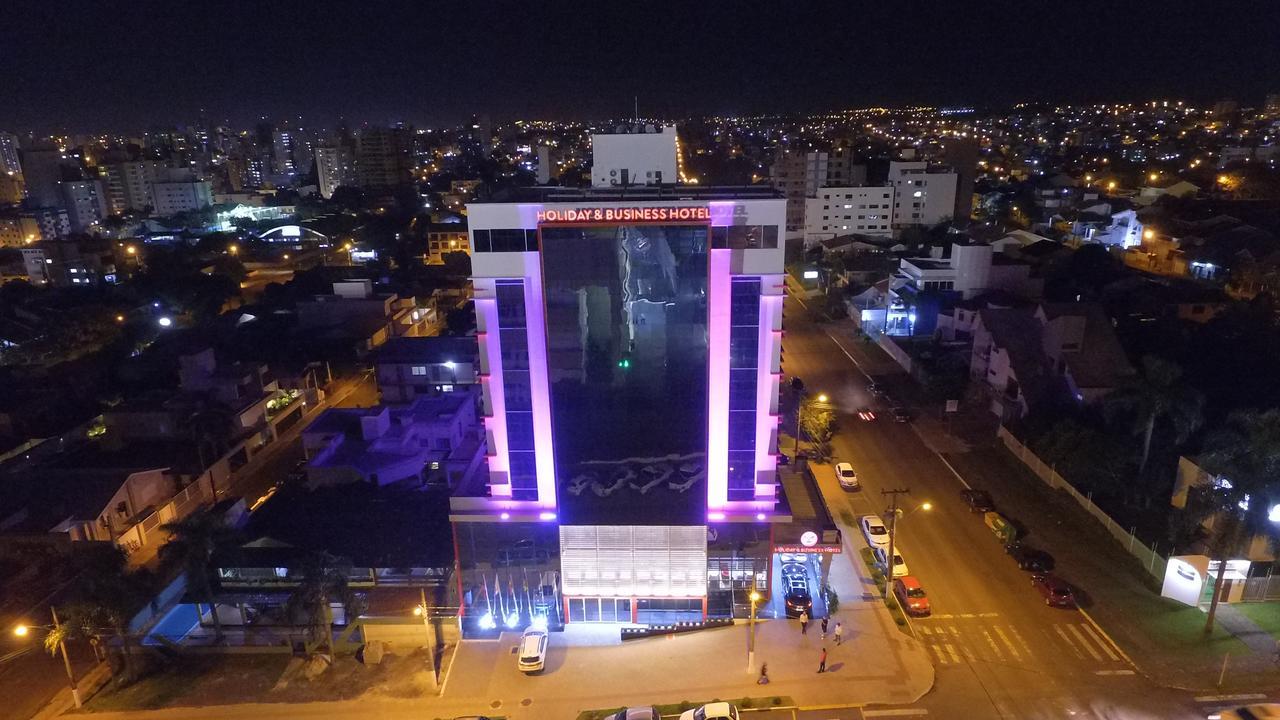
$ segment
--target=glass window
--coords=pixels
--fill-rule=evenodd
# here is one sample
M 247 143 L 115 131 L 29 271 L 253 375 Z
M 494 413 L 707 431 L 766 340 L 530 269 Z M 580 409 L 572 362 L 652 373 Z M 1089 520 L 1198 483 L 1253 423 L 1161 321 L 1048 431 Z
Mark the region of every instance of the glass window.
M 508 411 L 506 414 L 508 443 L 509 451 L 534 451 L 534 434 L 532 412 L 520 412 Z
M 730 368 L 753 368 L 757 367 L 758 345 L 758 327 L 752 326 L 730 327 Z
M 522 229 L 494 229 L 490 231 L 492 240 L 492 252 L 524 252 L 526 247 L 525 231 Z
M 709 241 L 722 231 L 705 226 L 622 225 L 606 227 L 543 227 L 542 232 L 545 308 L 557 476 L 568 482 L 580 475 L 600 476 L 600 484 L 608 488 L 624 471 L 637 472 L 641 463 L 618 461 L 679 455 L 682 467 L 705 463 L 707 420 L 707 288 Z M 637 503 L 652 500 L 671 518 L 705 520 L 705 490 L 689 489 L 675 504 L 665 492 L 615 492 L 602 496 L 589 490 L 576 495 L 565 491 L 563 519 L 608 522 L 633 515 Z
M 525 328 L 525 309 L 523 280 L 500 280 L 495 283 L 495 291 L 500 328 Z
M 729 404 L 730 410 L 747 410 L 756 408 L 757 394 L 757 371 L 755 367 L 747 369 L 734 369 L 730 371 Z
M 474 230 L 472 233 L 476 252 L 491 252 L 491 236 L 489 230 Z
M 747 411 L 733 411 L 729 413 L 729 426 L 728 447 L 733 450 L 751 450 L 755 449 L 756 415 L 754 410 Z

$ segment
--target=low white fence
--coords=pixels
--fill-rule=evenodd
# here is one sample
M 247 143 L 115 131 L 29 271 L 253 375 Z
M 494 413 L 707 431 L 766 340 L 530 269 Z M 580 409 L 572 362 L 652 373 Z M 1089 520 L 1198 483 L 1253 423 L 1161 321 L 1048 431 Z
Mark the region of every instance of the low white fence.
M 1116 522 L 1087 496 L 1081 494 L 1064 478 L 1001 426 L 997 434 L 1007 449 L 1017 457 L 1022 463 L 1051 488 L 1063 490 L 1096 519 L 1120 544 L 1128 553 L 1137 558 L 1145 569 L 1156 578 L 1162 580 L 1165 574 L 1167 559 L 1135 537 L 1136 528 L 1125 529 Z

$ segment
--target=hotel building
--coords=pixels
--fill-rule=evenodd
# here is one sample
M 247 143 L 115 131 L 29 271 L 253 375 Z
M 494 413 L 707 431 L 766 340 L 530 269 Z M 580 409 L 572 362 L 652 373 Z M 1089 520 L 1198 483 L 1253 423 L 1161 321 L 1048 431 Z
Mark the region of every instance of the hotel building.
M 768 187 L 728 188 L 620 184 L 616 178 L 669 178 L 676 150 L 674 129 L 638 129 L 631 138 L 658 151 L 650 164 L 633 152 L 601 158 L 601 148 L 627 148 L 627 133 L 596 139 L 595 165 L 610 168 L 596 188 L 527 188 L 502 199 L 468 205 L 488 473 L 450 499 L 466 628 L 516 627 L 530 617 L 545 614 L 551 622 L 661 623 L 730 615 L 750 590 L 768 587 L 773 524 L 791 520 L 779 490 L 777 459 L 782 318 L 785 199 Z

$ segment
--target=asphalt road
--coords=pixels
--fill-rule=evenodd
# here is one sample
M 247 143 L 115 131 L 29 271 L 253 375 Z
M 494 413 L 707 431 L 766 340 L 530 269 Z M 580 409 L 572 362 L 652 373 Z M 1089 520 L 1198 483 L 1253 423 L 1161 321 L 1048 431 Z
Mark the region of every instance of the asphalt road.
M 887 516 L 888 500 L 881 490 L 908 487 L 898 525 L 897 545 L 910 571 L 924 585 L 932 604 L 932 616 L 912 621 L 913 632 L 929 646 L 938 673 L 934 691 L 917 705 L 933 716 L 979 718 L 1204 718 L 1207 706 L 1186 694 L 1156 687 L 1140 675 L 1080 611 L 1047 607 L 1030 583 L 1030 575 L 1016 567 L 978 514 L 972 514 L 960 496 L 963 481 L 923 442 L 910 423 L 893 423 L 885 411 L 873 422 L 860 421 L 855 411 L 863 406 L 886 411 L 866 391 L 867 377 L 856 366 L 865 350 L 827 333 L 829 326 L 812 322 L 796 299 L 787 298 L 783 370 L 787 377 L 800 376 L 811 394 L 827 393 L 838 414 L 839 430 L 833 446 L 837 460 L 852 462 L 864 489 L 827 498 L 834 511 Z M 927 500 L 933 505 L 928 512 L 918 506 Z

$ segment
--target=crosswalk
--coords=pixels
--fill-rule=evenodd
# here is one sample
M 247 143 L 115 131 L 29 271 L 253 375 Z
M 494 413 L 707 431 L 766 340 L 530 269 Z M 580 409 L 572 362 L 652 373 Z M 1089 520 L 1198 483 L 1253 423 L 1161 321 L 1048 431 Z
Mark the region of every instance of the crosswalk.
M 1078 664 L 1097 669 L 1097 674 L 1129 674 L 1124 659 L 1112 644 L 1087 622 L 1063 622 L 1032 630 L 986 617 L 976 621 L 953 619 L 916 621 L 915 626 L 918 636 L 927 646 L 935 663 L 939 665 L 958 665 L 966 662 L 1011 663 L 1057 662 L 1065 655 L 1075 658 Z

